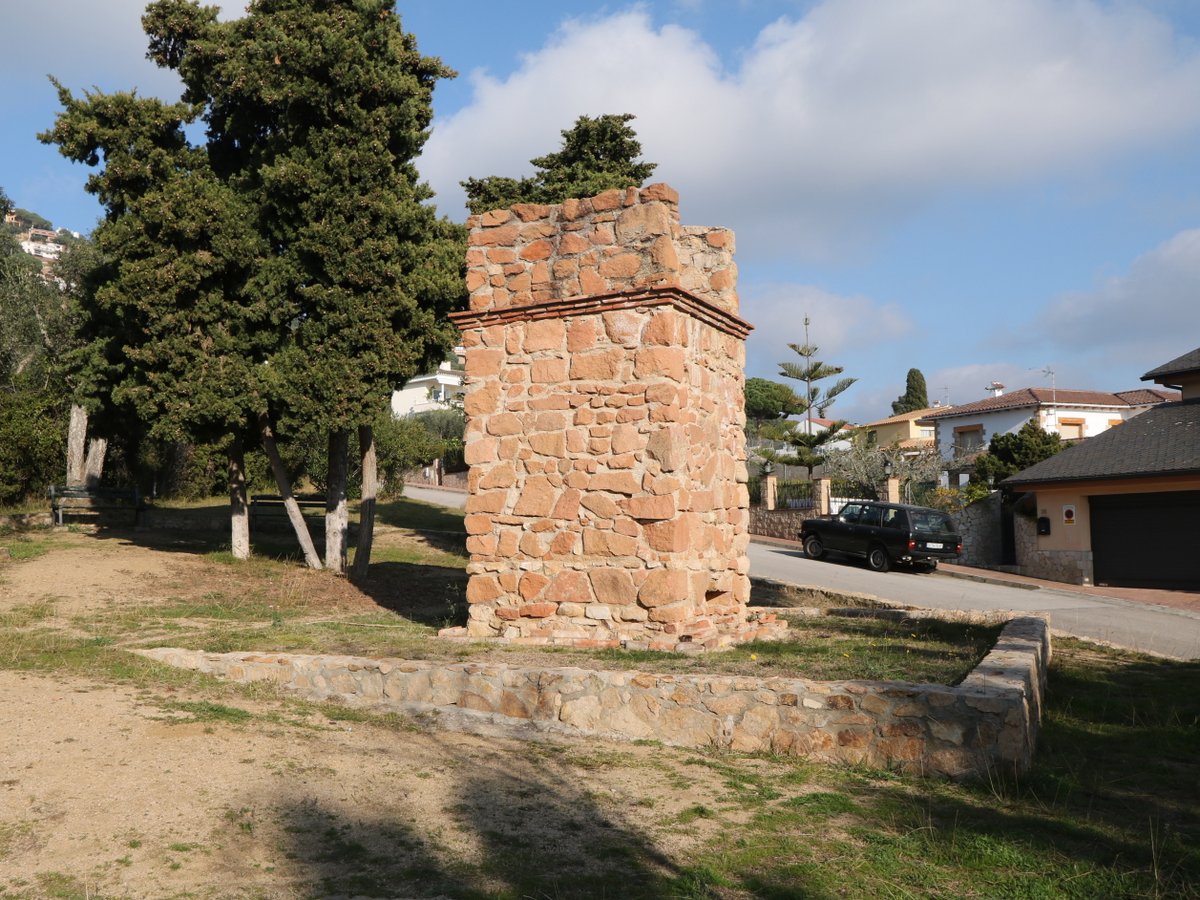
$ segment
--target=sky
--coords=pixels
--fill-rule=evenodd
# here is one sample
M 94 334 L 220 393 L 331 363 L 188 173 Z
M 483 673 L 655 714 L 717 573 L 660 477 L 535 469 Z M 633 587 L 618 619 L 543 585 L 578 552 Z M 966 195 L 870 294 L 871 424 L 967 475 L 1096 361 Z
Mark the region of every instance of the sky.
M 437 85 L 433 131 L 418 164 L 441 212 L 460 222 L 467 216 L 459 182 L 468 177 L 532 174 L 528 159 L 558 149 L 561 133 L 581 115 L 633 112 L 645 159 L 658 165 L 652 178 L 679 190 L 683 224 L 728 226 L 736 231 L 741 315 L 755 327 L 747 346 L 747 376 L 779 380 L 779 362 L 800 359 L 787 345 L 804 342 L 804 318 L 820 359 L 859 379 L 829 411 L 859 424 L 888 416 L 912 366 L 925 374 L 931 400 L 959 404 L 984 398 L 986 384 L 1118 391 L 1142 386 L 1141 374 L 1200 345 L 1200 4 L 1185 0 L 652 0 L 641 2 L 425 0 L 397 5 L 422 53 L 439 57 L 459 75 Z M 140 0 L 59 0 L 44 4 L 0 0 L 0 185 L 17 204 L 72 230 L 89 231 L 101 212 L 83 187 L 88 172 L 36 140 L 60 108 L 49 74 L 77 93 L 94 89 L 178 98 L 178 80 L 146 61 Z M 240 15 L 241 1 L 224 3 L 223 17 Z

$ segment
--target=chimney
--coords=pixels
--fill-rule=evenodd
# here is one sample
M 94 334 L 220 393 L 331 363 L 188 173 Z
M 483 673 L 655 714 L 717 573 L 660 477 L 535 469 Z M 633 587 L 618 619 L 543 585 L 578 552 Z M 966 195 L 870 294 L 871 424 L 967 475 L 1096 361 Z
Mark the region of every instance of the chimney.
M 993 397 L 998 397 L 1002 395 L 1005 388 L 1005 385 L 997 381 L 994 381 L 985 387 L 985 390 L 989 391 Z

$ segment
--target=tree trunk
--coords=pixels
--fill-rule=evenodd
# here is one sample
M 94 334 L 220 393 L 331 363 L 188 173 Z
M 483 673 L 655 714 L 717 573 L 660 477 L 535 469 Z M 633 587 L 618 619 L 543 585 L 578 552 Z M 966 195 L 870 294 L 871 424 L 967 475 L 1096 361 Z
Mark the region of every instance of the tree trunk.
M 90 489 L 98 486 L 102 477 L 107 448 L 107 438 L 94 438 L 89 441 L 85 464 L 84 479 L 84 484 Z
M 250 558 L 250 540 L 243 441 L 239 438 L 235 438 L 228 449 L 228 481 L 231 515 L 231 552 L 235 559 L 246 560 Z
M 353 574 L 358 580 L 367 576 L 372 549 L 376 498 L 378 490 L 377 459 L 372 426 L 364 425 L 358 428 L 362 475 L 360 519 Z
M 306 562 L 311 568 L 321 569 L 322 565 L 299 507 L 292 495 L 289 479 L 278 452 L 271 426 L 266 414 L 260 414 L 259 422 L 261 442 L 270 462 L 280 496 L 305 557 Z
M 348 468 L 348 432 L 343 429 L 330 432 L 328 443 L 327 503 L 325 525 L 326 538 L 325 565 L 328 570 L 341 574 L 346 571 L 348 518 L 347 492 Z
M 84 484 L 86 434 L 88 419 L 88 414 L 84 407 L 73 404 L 71 407 L 67 448 L 66 479 L 66 485 L 80 485 Z

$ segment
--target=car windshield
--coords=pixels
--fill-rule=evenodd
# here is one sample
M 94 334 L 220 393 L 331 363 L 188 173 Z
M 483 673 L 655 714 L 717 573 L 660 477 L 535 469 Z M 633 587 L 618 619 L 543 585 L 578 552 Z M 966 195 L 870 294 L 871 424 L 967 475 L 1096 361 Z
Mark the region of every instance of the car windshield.
M 953 523 L 945 514 L 935 511 L 914 510 L 911 514 L 913 530 L 919 533 L 936 534 L 953 533 L 954 529 Z

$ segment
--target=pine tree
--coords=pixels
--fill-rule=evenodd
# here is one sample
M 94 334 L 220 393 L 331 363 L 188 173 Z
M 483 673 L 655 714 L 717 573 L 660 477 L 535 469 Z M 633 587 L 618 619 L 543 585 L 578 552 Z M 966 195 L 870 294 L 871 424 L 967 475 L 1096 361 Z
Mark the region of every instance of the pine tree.
M 631 114 L 606 114 L 595 118 L 580 116 L 572 128 L 562 131 L 563 143 L 561 149 L 529 161 L 539 170 L 533 177 L 517 179 L 497 175 L 461 182 L 467 194 L 467 206 L 474 213 L 525 203 L 558 204 L 569 198 L 590 197 L 609 189 L 641 186 L 655 170 L 657 164 L 637 161 L 642 151 L 634 130 L 629 124 L 635 117 Z

